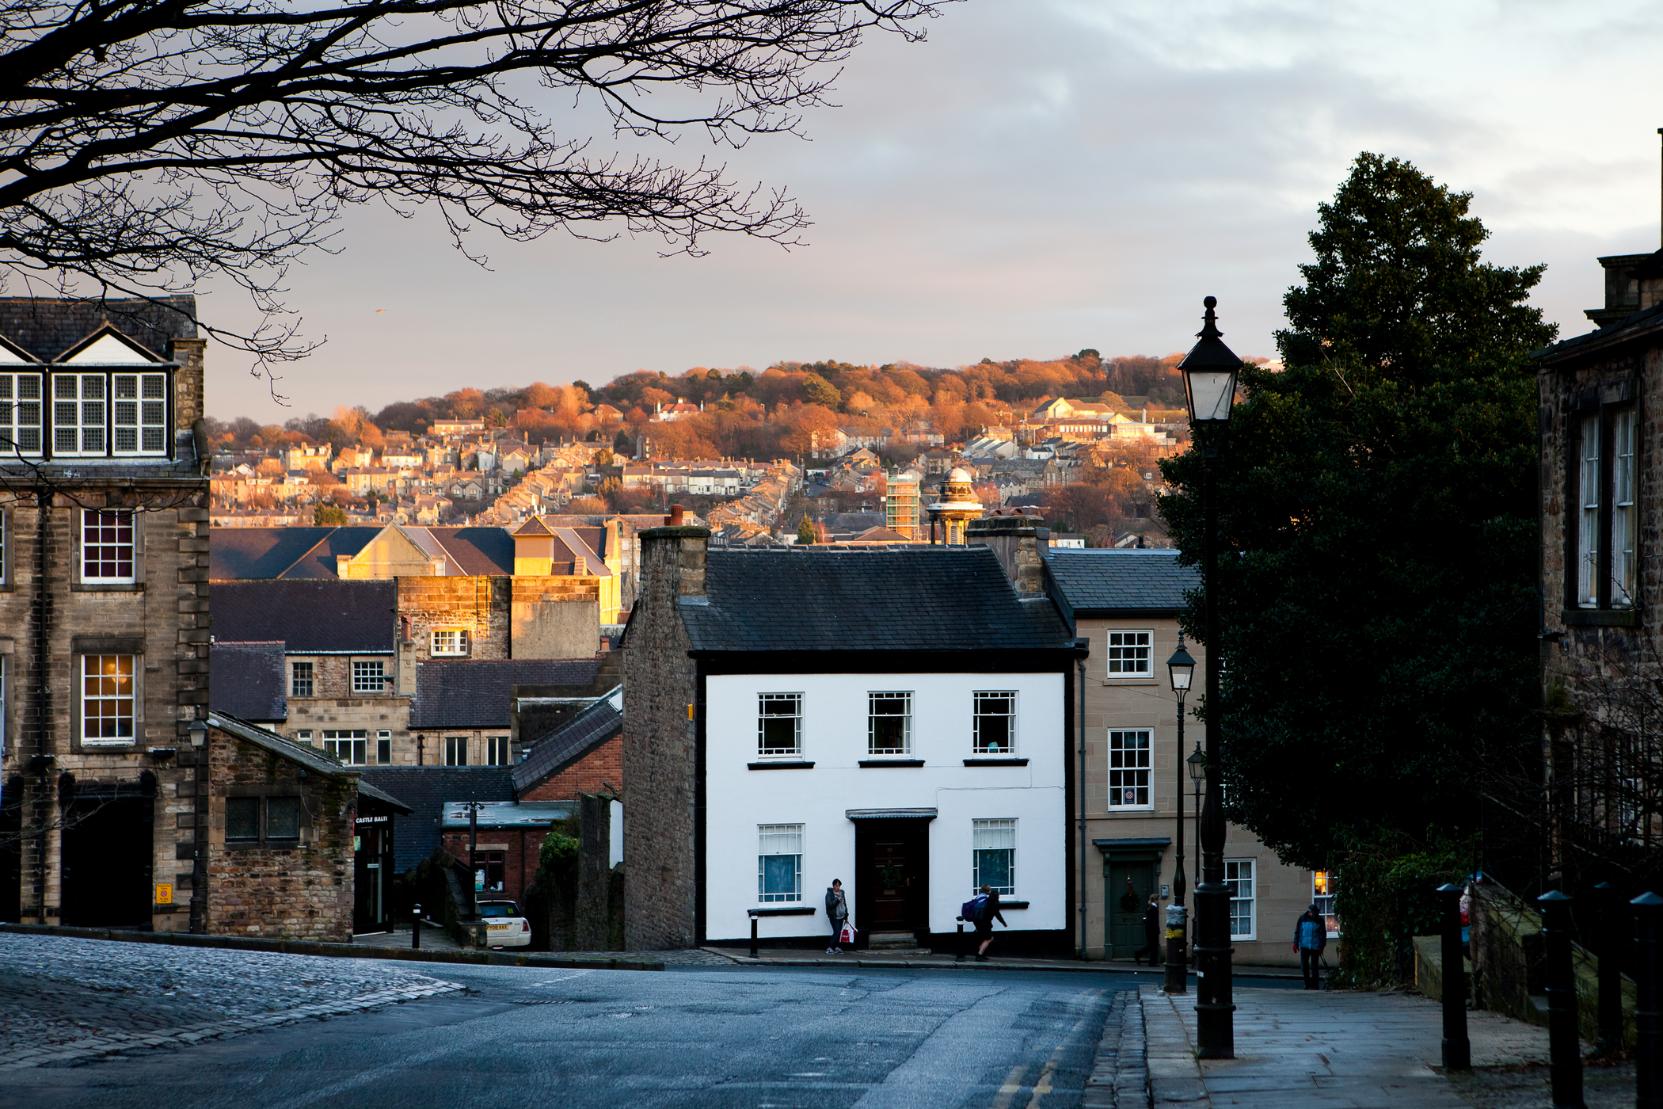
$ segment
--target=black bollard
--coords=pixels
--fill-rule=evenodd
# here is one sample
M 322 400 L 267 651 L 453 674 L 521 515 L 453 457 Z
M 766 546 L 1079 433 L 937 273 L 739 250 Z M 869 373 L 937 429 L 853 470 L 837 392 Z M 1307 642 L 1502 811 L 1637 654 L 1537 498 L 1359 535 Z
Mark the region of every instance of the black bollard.
M 421 919 L 421 907 L 419 903 L 413 904 L 412 929 L 412 950 L 420 949 Z
M 1623 1020 L 1621 986 L 1621 971 L 1628 928 L 1627 905 L 1619 890 L 1609 882 L 1601 882 L 1594 886 L 1600 916 L 1598 966 L 1598 1050 L 1603 1054 L 1620 1054 L 1623 1047 Z
M 1471 1070 L 1471 1051 L 1466 1012 L 1466 988 L 1461 939 L 1460 903 L 1462 886 L 1446 883 L 1437 888 L 1441 920 L 1442 1008 L 1443 1026 L 1442 1059 L 1445 1070 Z
M 1637 1000 L 1636 1013 L 1636 1109 L 1663 1109 L 1663 1075 L 1660 1071 L 1660 1059 L 1663 1055 L 1663 898 L 1654 892 L 1646 892 L 1629 902 L 1635 919 Z
M 758 942 L 758 918 L 755 912 L 753 911 L 749 913 L 750 919 L 750 933 L 749 956 L 754 959 L 758 957 L 759 953 Z
M 1576 992 L 1572 965 L 1570 907 L 1572 899 L 1560 891 L 1553 890 L 1537 898 L 1544 914 L 1543 931 L 1546 960 L 1545 976 L 1550 1038 L 1550 1076 L 1554 1109 L 1584 1109 Z
M 964 929 L 964 920 L 963 916 L 958 916 L 956 926 L 955 962 L 963 962 L 965 958 Z

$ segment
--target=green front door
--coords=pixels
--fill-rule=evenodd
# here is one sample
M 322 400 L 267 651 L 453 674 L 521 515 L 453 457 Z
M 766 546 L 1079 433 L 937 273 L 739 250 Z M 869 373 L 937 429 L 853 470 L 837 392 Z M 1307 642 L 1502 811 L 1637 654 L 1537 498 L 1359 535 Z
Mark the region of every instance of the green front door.
M 1155 890 L 1156 864 L 1153 860 L 1111 857 L 1104 858 L 1105 890 L 1104 914 L 1106 958 L 1128 958 L 1145 946 L 1143 922 L 1145 906 L 1149 896 Z

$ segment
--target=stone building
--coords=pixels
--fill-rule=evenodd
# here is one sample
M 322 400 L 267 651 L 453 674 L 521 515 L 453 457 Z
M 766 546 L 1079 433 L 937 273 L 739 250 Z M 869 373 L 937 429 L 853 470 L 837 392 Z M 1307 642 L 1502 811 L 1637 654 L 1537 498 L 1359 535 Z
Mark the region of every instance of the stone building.
M 956 467 L 949 471 L 939 487 L 937 499 L 925 506 L 929 516 L 929 537 L 932 544 L 939 542 L 951 546 L 964 544 L 967 526 L 983 515 L 983 508 L 974 491 L 974 477 L 968 470 Z
M 598 659 L 532 659 L 466 660 L 427 663 L 418 668 L 416 694 L 410 706 L 409 727 L 418 765 L 467 766 L 472 765 L 509 766 L 517 761 L 513 750 L 514 714 L 521 696 L 561 696 L 585 703 L 596 695 L 602 661 Z
M 205 341 L 196 335 L 193 296 L 141 300 L 76 301 L 0 298 L 0 575 L 0 876 L 0 917 L 32 922 L 183 930 L 203 914 L 200 864 L 208 781 L 185 728 L 206 713 L 208 694 L 208 483 L 201 423 Z
M 1547 347 L 1534 358 L 1540 399 L 1544 744 L 1548 768 L 1543 806 L 1551 830 L 1549 879 L 1579 891 L 1602 879 L 1634 893 L 1663 881 L 1663 738 L 1658 729 L 1663 707 L 1663 546 L 1656 540 L 1663 528 L 1663 275 L 1663 251 L 1599 258 L 1605 273 L 1605 304 L 1586 313 L 1598 329 Z

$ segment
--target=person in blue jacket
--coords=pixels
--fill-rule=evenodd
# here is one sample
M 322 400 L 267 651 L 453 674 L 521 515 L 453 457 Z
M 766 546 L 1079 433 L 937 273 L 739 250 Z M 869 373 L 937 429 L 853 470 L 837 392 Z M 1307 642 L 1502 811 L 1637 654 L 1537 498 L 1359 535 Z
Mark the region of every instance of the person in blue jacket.
M 1326 921 L 1314 901 L 1297 921 L 1294 934 L 1293 949 L 1299 954 L 1304 987 L 1308 990 L 1320 989 L 1320 959 L 1326 945 L 1327 931 Z

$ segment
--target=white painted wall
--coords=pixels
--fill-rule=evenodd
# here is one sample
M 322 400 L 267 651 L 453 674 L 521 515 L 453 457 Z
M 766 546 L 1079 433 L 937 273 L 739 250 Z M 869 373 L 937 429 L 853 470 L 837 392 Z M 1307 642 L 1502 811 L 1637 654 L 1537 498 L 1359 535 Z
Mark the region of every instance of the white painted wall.
M 1015 899 L 1030 901 L 1031 908 L 1004 912 L 1010 929 L 1059 930 L 1069 925 L 1065 847 L 1068 824 L 1065 784 L 1064 680 L 1061 673 L 730 675 L 708 677 L 706 705 L 706 934 L 711 941 L 749 937 L 748 909 L 764 906 L 757 901 L 758 824 L 803 823 L 802 904 L 815 908 L 815 916 L 763 917 L 758 924 L 761 938 L 830 934 L 822 900 L 832 878 L 842 878 L 852 913 L 859 902 L 854 869 L 855 825 L 845 815 L 848 809 L 929 807 L 939 811 L 930 825 L 929 924 L 931 932 L 953 932 L 960 905 L 971 895 L 973 818 L 1017 819 Z M 912 690 L 912 757 L 926 760 L 923 768 L 861 768 L 856 764 L 867 756 L 867 692 Z M 815 763 L 812 769 L 748 770 L 757 757 L 757 704 L 759 692 L 803 693 L 802 758 Z M 1029 764 L 1018 767 L 965 767 L 972 750 L 973 691 L 1017 690 L 1017 751 Z

